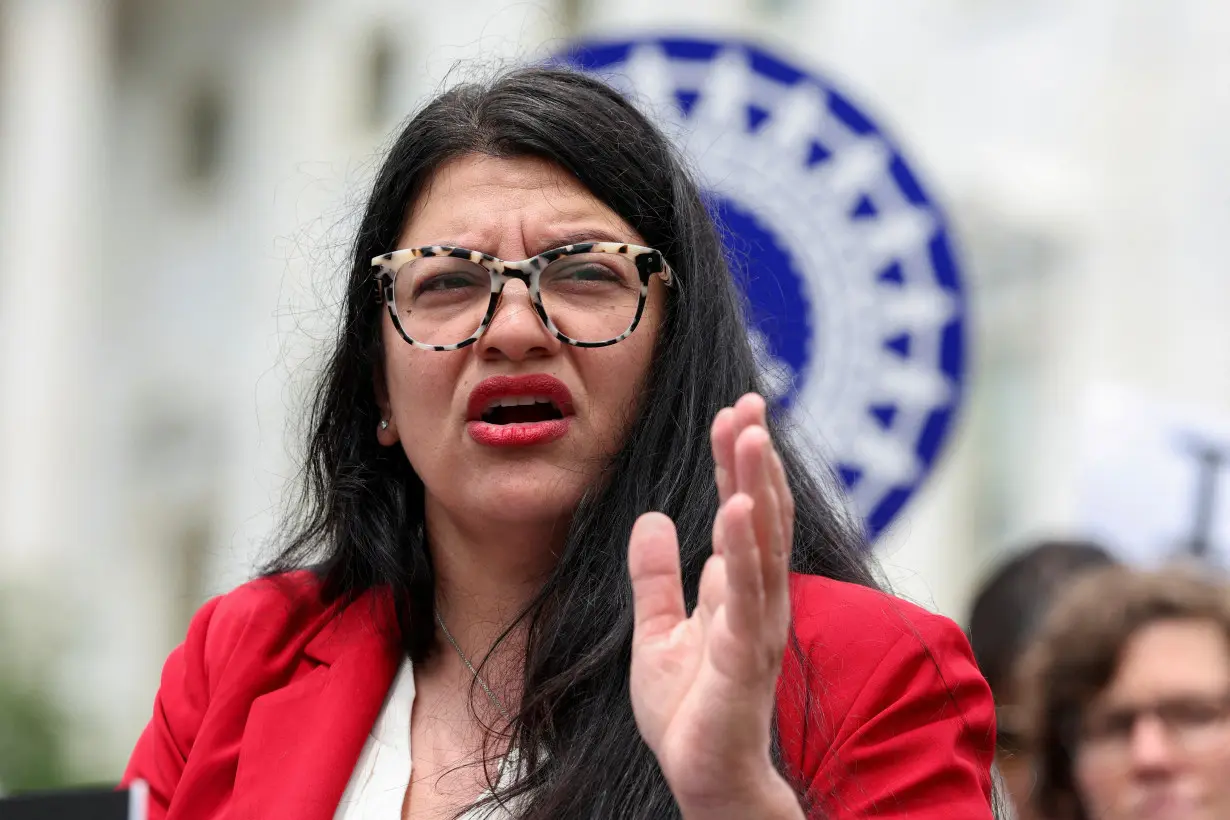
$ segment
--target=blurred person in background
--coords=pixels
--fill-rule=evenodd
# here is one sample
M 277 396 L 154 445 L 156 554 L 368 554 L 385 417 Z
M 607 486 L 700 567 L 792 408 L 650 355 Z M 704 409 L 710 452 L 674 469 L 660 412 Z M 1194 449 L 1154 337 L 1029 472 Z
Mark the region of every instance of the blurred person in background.
M 302 508 L 284 551 L 263 577 L 203 606 L 165 668 L 152 719 L 136 746 L 123 781 L 148 780 L 155 818 L 576 818 L 983 818 L 991 816 L 994 702 L 957 625 L 880 591 L 864 543 L 765 408 L 758 369 L 721 241 L 697 188 L 658 129 L 614 90 L 571 71 L 536 68 L 444 92 L 408 123 L 379 171 L 355 243 L 340 330 L 314 403 Z
M 1040 816 L 1053 820 L 1220 820 L 1230 817 L 1230 591 L 1220 577 L 1188 567 L 1148 572 L 1112 566 L 1075 581 L 1060 596 L 1022 665 L 1019 686 L 1025 697 L 1024 728 L 1038 775 L 1032 803 Z
M 1020 551 L 994 570 L 982 583 L 975 596 L 968 621 L 968 630 L 973 651 L 979 667 L 991 687 L 997 709 L 997 736 L 996 765 L 1021 820 L 1030 820 L 1029 796 L 1034 780 L 1029 758 L 1022 748 L 1020 717 L 1020 693 L 1014 688 L 1014 670 L 1059 591 L 1081 572 L 1114 564 L 1115 560 L 1103 546 L 1087 541 L 1050 540 L 1034 544 Z

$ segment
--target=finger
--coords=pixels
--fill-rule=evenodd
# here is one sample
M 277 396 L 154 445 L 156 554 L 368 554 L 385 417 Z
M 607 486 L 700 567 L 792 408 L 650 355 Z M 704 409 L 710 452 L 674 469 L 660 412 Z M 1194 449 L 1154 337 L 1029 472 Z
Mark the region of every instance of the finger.
M 789 624 L 791 606 L 789 584 L 793 543 L 795 505 L 782 460 L 775 450 L 770 450 L 769 470 L 779 503 L 779 516 L 781 523 L 781 552 L 768 570 L 766 580 L 766 609 L 782 624 Z
M 772 445 L 766 430 L 758 426 L 751 426 L 744 430 L 736 442 L 736 469 L 738 477 L 739 491 L 750 496 L 754 503 L 754 524 L 758 547 L 762 551 L 782 551 L 780 505 L 769 469 L 772 452 Z
M 779 503 L 783 544 L 787 565 L 789 565 L 790 555 L 792 551 L 795 514 L 795 505 L 784 464 L 776 449 L 772 447 L 769 468 L 770 477 Z
M 734 421 L 733 427 L 734 439 L 736 443 L 745 430 L 751 427 L 759 427 L 766 428 L 765 415 L 766 411 L 764 399 L 757 393 L 748 393 L 742 396 L 736 402 L 733 409 Z M 740 485 L 736 479 L 732 492 L 742 491 L 750 493 L 750 488 Z
M 724 555 L 712 555 L 706 560 L 701 576 L 696 613 L 700 620 L 702 627 L 707 631 L 719 607 L 727 600 L 727 569 Z
M 723 542 L 727 587 L 726 603 L 727 609 L 727 621 L 733 634 L 741 638 L 755 641 L 760 639 L 765 618 L 765 597 L 761 561 L 758 553 L 753 521 L 754 503 L 751 497 L 743 493 L 738 493 L 722 506 L 715 521 L 715 541 Z
M 734 448 L 736 435 L 735 426 L 735 410 L 727 406 L 718 412 L 711 427 L 711 444 L 715 465 L 715 476 L 719 497 L 719 503 L 723 503 L 733 494 L 735 477 Z
M 660 513 L 652 512 L 641 515 L 634 525 L 629 541 L 628 564 L 633 590 L 634 626 L 634 644 L 665 637 L 686 617 L 683 595 L 678 544 L 674 526 L 670 518 Z
M 793 541 L 794 503 L 782 462 L 770 437 L 770 447 L 771 455 L 768 459 L 768 470 L 771 482 L 777 495 L 782 515 L 781 525 L 785 547 L 789 551 Z M 735 404 L 736 424 L 738 433 L 750 426 L 759 426 L 767 429 L 767 406 L 763 397 L 755 393 L 747 393 Z
M 777 498 L 780 538 L 776 546 L 767 553 L 762 553 L 765 574 L 763 580 L 765 586 L 766 606 L 768 611 L 775 614 L 775 620 L 781 624 L 788 624 L 790 616 L 789 581 L 790 553 L 793 543 L 795 505 L 784 468 L 770 438 L 766 463 L 770 483 Z M 764 399 L 756 394 L 746 394 L 736 404 L 736 425 L 742 425 L 739 433 L 751 426 L 761 426 L 767 431 L 767 409 Z
M 754 503 L 752 518 L 759 561 L 761 565 L 765 595 L 776 601 L 788 593 L 788 565 L 782 523 L 782 510 L 771 475 L 773 449 L 767 432 L 763 427 L 754 426 L 744 430 L 736 444 L 736 460 L 741 491 L 750 495 Z

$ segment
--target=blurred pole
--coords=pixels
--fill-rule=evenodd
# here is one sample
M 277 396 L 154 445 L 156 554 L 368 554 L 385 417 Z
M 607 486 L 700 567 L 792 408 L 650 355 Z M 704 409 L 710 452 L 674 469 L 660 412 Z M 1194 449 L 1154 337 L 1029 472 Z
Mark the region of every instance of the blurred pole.
M 0 572 L 33 580 L 49 577 L 78 543 L 82 469 L 89 464 L 91 416 L 88 364 L 93 341 L 90 324 L 97 321 L 97 288 L 106 287 L 97 264 L 100 214 L 98 203 L 105 91 L 108 80 L 109 20 L 106 0 L 4 0 L 0 5 L 0 233 Z
M 1185 452 L 1196 460 L 1198 471 L 1191 534 L 1185 546 L 1185 553 L 1201 560 L 1212 560 L 1218 550 L 1213 542 L 1216 520 L 1217 504 L 1221 475 L 1230 459 L 1230 449 L 1223 444 L 1193 438 L 1185 444 Z

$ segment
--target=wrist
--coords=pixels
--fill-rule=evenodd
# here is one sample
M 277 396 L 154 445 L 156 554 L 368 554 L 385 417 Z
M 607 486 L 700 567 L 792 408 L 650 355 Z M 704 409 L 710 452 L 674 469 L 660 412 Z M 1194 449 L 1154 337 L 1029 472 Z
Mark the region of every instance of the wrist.
M 759 820 L 806 820 L 797 796 L 788 782 L 771 766 L 759 776 L 748 778 L 741 787 L 710 795 L 694 795 L 684 799 L 677 799 L 684 820 L 746 820 L 753 817 Z

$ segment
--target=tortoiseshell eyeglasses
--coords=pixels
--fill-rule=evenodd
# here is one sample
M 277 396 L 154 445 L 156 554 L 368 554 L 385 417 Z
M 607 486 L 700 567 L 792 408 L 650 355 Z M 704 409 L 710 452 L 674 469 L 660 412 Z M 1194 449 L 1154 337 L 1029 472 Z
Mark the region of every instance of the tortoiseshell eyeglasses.
M 454 246 L 431 246 L 398 250 L 371 260 L 381 300 L 386 304 L 396 329 L 407 342 L 422 349 L 444 351 L 460 349 L 477 341 L 493 319 L 506 283 L 513 278 L 525 283 L 536 312 L 548 330 L 563 343 L 579 347 L 609 346 L 626 338 L 635 330 L 645 309 L 652 277 L 659 276 L 666 286 L 675 286 L 674 275 L 659 251 L 641 246 L 611 242 L 588 242 L 563 246 L 522 261 L 505 261 L 484 253 Z

